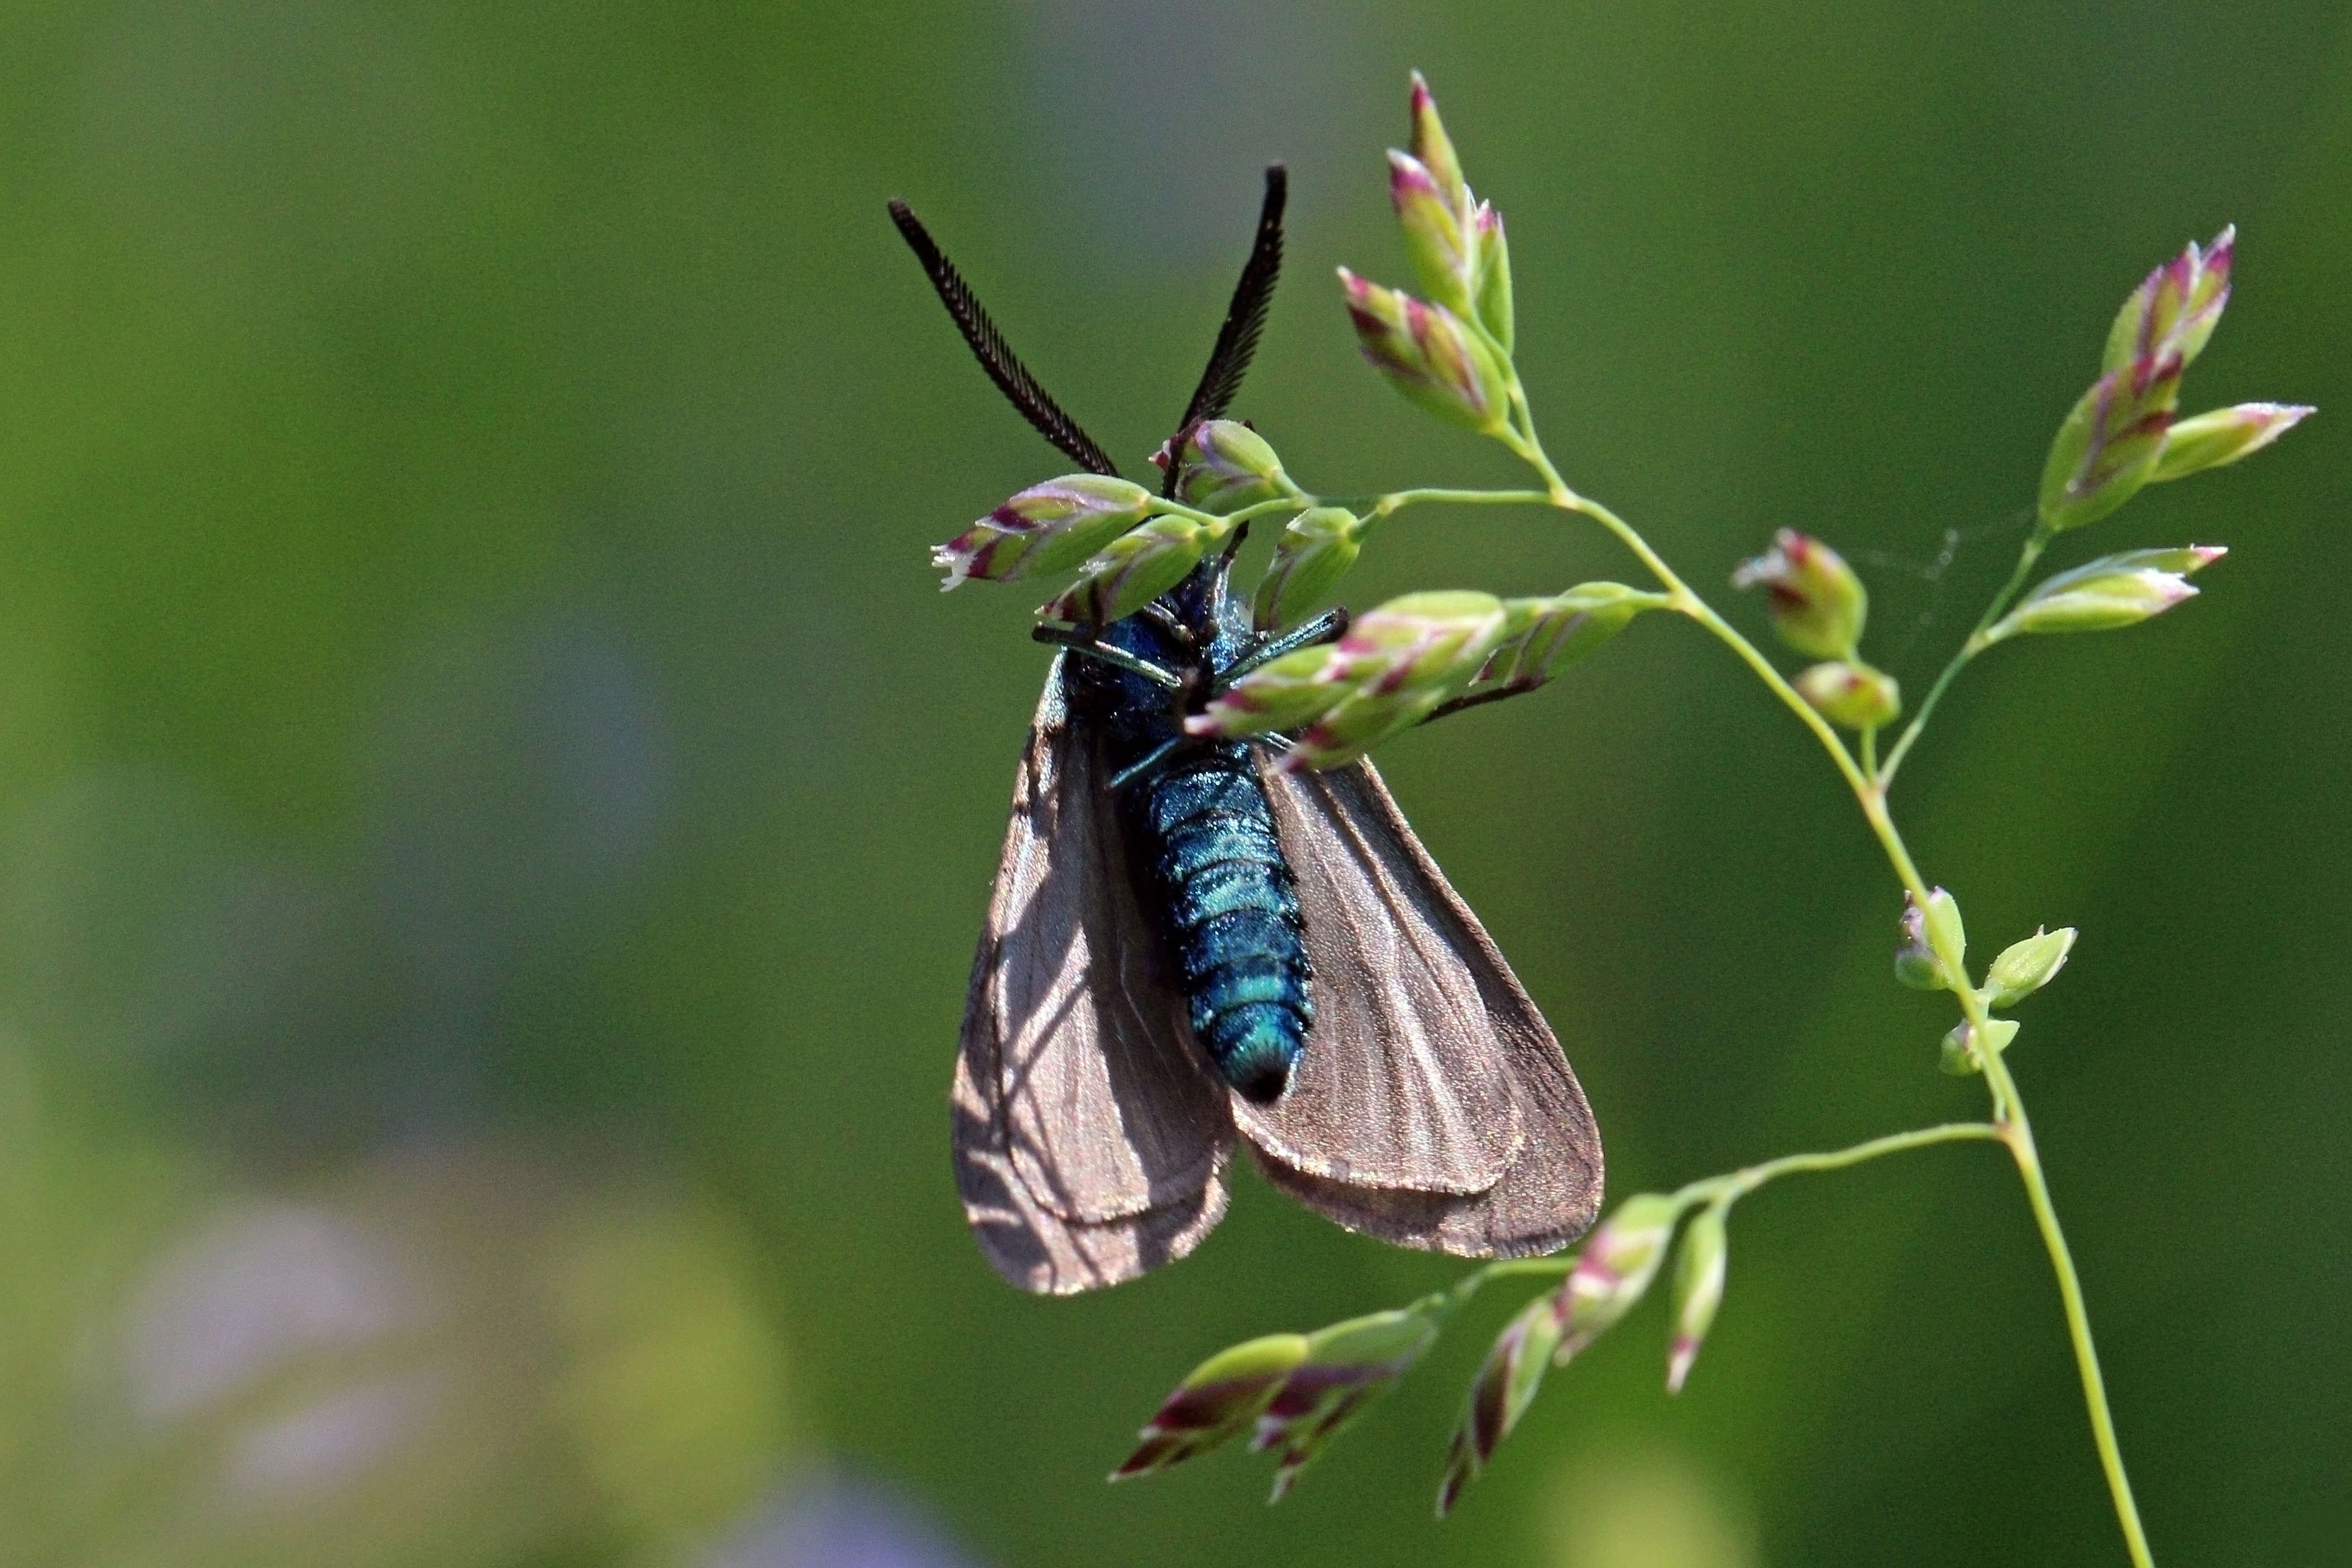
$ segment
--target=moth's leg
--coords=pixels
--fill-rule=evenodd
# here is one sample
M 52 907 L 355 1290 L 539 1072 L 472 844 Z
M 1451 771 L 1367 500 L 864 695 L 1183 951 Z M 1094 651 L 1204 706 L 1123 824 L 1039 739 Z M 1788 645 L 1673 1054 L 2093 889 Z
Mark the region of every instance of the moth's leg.
M 1137 613 L 1149 618 L 1188 656 L 1196 656 L 1200 650 L 1200 640 L 1193 629 L 1160 602 L 1154 601 Z
M 1033 639 L 1065 647 L 1076 654 L 1095 659 L 1139 677 L 1169 690 L 1180 690 L 1184 684 L 1179 677 L 1160 667 L 1097 640 L 1092 634 L 1080 629 L 1042 625 L 1033 626 Z
M 1266 663 L 1304 647 L 1331 641 L 1344 635 L 1350 622 L 1347 610 L 1335 608 L 1313 618 L 1287 633 L 1269 638 L 1256 647 L 1220 675 L 1215 689 L 1222 691 Z
M 1118 773 L 1108 782 L 1108 788 L 1114 792 L 1120 790 L 1160 762 L 1183 742 L 1183 737 L 1178 736 L 1168 740 L 1153 749 L 1143 757 Z
M 1268 732 L 1252 738 L 1256 743 L 1263 744 L 1279 754 L 1286 755 L 1297 749 L 1296 743 L 1289 738 L 1279 733 Z

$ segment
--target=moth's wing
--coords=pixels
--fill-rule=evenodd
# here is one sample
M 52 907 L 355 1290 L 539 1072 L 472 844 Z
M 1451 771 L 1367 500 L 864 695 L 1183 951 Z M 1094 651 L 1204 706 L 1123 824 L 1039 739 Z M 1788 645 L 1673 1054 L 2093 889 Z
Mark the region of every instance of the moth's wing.
M 1549 1028 L 1470 909 L 1446 882 L 1368 763 L 1297 776 L 1262 769 L 1299 896 L 1314 978 L 1315 1022 L 1291 1091 L 1271 1108 L 1234 1101 L 1234 1114 L 1274 1185 L 1339 1224 L 1396 1243 L 1470 1257 L 1518 1256 L 1555 1250 L 1580 1235 L 1598 1215 L 1602 1173 L 1600 1139 L 1588 1105 Z
M 1135 893 L 1125 847 L 1092 738 L 1067 719 L 1058 659 L 1024 749 L 1000 869 L 972 973 L 952 1094 L 959 1190 L 982 1249 L 1003 1277 L 1031 1291 L 1066 1293 L 1118 1282 L 1188 1253 L 1222 1217 L 1228 1198 L 1223 1171 L 1233 1134 L 1225 1089 L 1190 1045 Z
M 1277 833 L 1297 883 L 1309 954 L 1314 1021 L 1288 1090 L 1271 1104 L 1235 1101 L 1234 1118 L 1255 1146 L 1295 1171 L 1352 1186 L 1468 1195 L 1494 1189 L 1523 1146 L 1526 1131 L 1502 1057 L 1489 1045 L 1488 1006 L 1448 889 L 1425 861 L 1408 853 L 1377 800 L 1359 801 L 1344 779 L 1289 780 L 1265 768 Z

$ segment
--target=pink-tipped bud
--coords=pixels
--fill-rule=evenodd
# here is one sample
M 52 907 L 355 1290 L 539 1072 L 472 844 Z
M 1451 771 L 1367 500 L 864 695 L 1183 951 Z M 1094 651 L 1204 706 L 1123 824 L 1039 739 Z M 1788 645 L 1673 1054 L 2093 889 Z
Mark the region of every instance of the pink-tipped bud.
M 1507 617 L 1499 600 L 1477 592 L 1441 592 L 1404 595 L 1359 617 L 1331 650 L 1332 679 L 1346 688 L 1346 695 L 1305 727 L 1279 765 L 1287 772 L 1331 768 L 1354 761 L 1379 742 L 1419 723 L 1470 685 L 1503 635 Z
M 1292 623 L 1328 595 L 1360 556 L 1364 522 L 1344 508 L 1320 507 L 1307 510 L 1291 521 L 1276 543 L 1274 556 L 1254 596 L 1254 624 L 1260 631 L 1271 631 Z
M 1292 653 L 1251 673 L 1186 721 L 1187 732 L 1227 738 L 1305 728 L 1279 764 L 1287 771 L 1327 768 L 1355 760 L 1373 744 L 1419 722 L 1469 685 L 1502 637 L 1507 618 L 1501 600 L 1475 592 L 1407 595 L 1357 617 L 1339 641 Z
M 1161 516 L 1118 536 L 1086 563 L 1081 578 L 1037 612 L 1042 619 L 1101 626 L 1132 615 L 1181 582 L 1200 560 L 1210 537 L 1207 527 L 1189 518 Z
M 948 543 L 934 547 L 931 564 L 947 572 L 943 592 L 969 578 L 1004 580 L 1051 574 L 1076 564 L 1147 516 L 1152 499 L 1148 490 L 1123 479 L 1084 473 L 1057 479 L 1019 492 Z
M 1724 1292 L 1727 1258 L 1727 1215 L 1722 1206 L 1709 1206 L 1695 1216 L 1684 1230 L 1679 1250 L 1674 1292 L 1675 1306 L 1667 1381 L 1669 1394 L 1679 1394 L 1718 1310 Z
M 1362 355 L 1407 399 L 1449 421 L 1487 435 L 1501 433 L 1507 426 L 1510 382 L 1503 365 L 1485 342 L 1449 310 L 1368 281 L 1343 268 L 1339 270 Z
M 1265 664 L 1211 700 L 1202 711 L 1186 718 L 1186 732 L 1198 736 L 1228 739 L 1290 731 L 1313 721 L 1346 699 L 1353 689 L 1346 679 L 1347 668 L 1333 659 L 1330 644 L 1303 648 Z
M 1250 427 L 1236 421 L 1219 419 L 1199 422 L 1184 434 L 1179 447 L 1177 497 L 1200 510 L 1222 514 L 1295 492 L 1272 446 Z
M 1813 658 L 1851 658 L 1862 635 L 1867 616 L 1867 590 L 1841 556 L 1825 543 L 1792 530 L 1778 530 L 1771 551 L 1741 563 L 1730 580 L 1737 589 L 1762 586 L 1767 591 L 1774 629 L 1790 647 Z
M 1809 705 L 1835 725 L 1857 731 L 1876 729 L 1891 722 L 1901 711 L 1899 687 L 1894 678 L 1859 660 L 1831 660 L 1807 668 L 1791 682 Z
M 1485 1467 L 1536 1396 L 1563 1330 L 1558 1294 L 1549 1291 L 1528 1303 L 1496 1339 L 1471 1388 L 1466 1409 L 1450 1442 L 1435 1510 L 1440 1518 L 1449 1513 L 1468 1484 Z
M 1428 170 L 1445 203 L 1458 212 L 1471 205 L 1460 163 L 1440 118 L 1434 100 L 1423 75 L 1416 69 L 1411 76 L 1409 149 L 1412 157 Z
M 1680 1207 L 1672 1197 L 1645 1193 L 1626 1199 L 1591 1236 L 1557 1296 L 1564 1332 L 1554 1352 L 1555 1364 L 1564 1364 L 1612 1326 L 1643 1298 L 1655 1276 L 1672 1239 Z
M 2138 359 L 2105 373 L 2083 396 L 2063 422 L 2046 458 L 2038 501 L 2041 519 L 2053 531 L 2081 527 L 2112 513 L 2147 482 L 2163 450 L 2174 416 L 2185 360 L 2175 348 L 2162 353 Z
M 1392 200 L 1416 279 L 1428 298 L 1478 327 L 1507 357 L 1514 345 L 1514 311 L 1507 249 L 1500 216 L 1468 188 L 1425 81 L 1417 71 L 1412 76 L 1410 152 L 1391 152 Z
M 2148 478 L 2151 483 L 2168 481 L 2206 469 L 2234 463 L 2270 445 L 2316 409 L 2306 405 L 2248 403 L 2177 421 L 2168 427 L 2158 458 Z
M 2181 374 L 2204 348 L 2229 299 L 2235 229 L 2226 227 L 2207 248 L 2191 243 L 2178 256 L 2153 270 L 2123 305 L 2110 331 L 2102 361 L 2102 374 L 2063 422 L 2047 457 L 2039 496 L 2040 517 L 2049 530 L 2063 531 L 2094 522 L 2119 507 L 2155 476 L 2175 417 Z
M 1392 150 L 1388 153 L 1391 167 L 1391 195 L 1413 274 L 1428 297 L 1464 317 L 1473 314 L 1478 244 L 1471 216 L 1450 205 L 1428 168 L 1410 154 Z
M 2103 631 L 2137 624 L 2177 605 L 2199 592 L 2185 578 L 2227 553 L 2223 546 L 2189 546 L 2182 549 L 2136 551 L 2101 558 L 2042 583 L 2005 616 L 1981 635 L 1987 646 L 2017 635 Z
M 2111 373 L 2140 362 L 2177 359 L 2184 365 L 2196 358 L 2208 342 L 2228 301 L 2234 247 L 2234 226 L 2225 227 L 2206 248 L 2190 242 L 2181 253 L 2154 269 L 2126 301 L 2112 326 L 2102 362 L 2102 372 Z
M 1115 1481 L 1154 1473 L 1207 1452 L 1250 1429 L 1307 1353 L 1307 1336 L 1278 1333 L 1230 1347 L 1202 1363 L 1179 1384 L 1139 1434 L 1139 1445 L 1109 1479 Z
M 1306 1353 L 1256 1417 L 1251 1449 L 1275 1453 L 1276 1470 L 1270 1501 L 1278 1501 L 1295 1483 L 1300 1472 L 1348 1425 L 1418 1361 L 1436 1337 L 1438 1322 L 1431 1311 L 1417 1307 L 1373 1314 L 1327 1327 L 1306 1338 Z
M 2061 592 L 2039 595 L 2020 605 L 1987 634 L 1988 643 L 2021 633 L 2063 633 L 2116 629 L 2150 618 L 2193 596 L 2198 591 L 2178 574 L 2150 571 L 2116 574 L 2082 581 Z

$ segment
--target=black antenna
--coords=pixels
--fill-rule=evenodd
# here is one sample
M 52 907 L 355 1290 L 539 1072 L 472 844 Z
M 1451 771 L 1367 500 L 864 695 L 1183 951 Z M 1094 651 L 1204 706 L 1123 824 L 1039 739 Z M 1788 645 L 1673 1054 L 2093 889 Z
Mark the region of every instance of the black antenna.
M 1283 215 L 1286 198 L 1286 169 L 1278 162 L 1266 166 L 1265 192 L 1253 249 L 1238 280 L 1209 362 L 1177 430 L 1178 440 L 1197 422 L 1222 416 L 1235 397 L 1259 341 L 1280 269 L 1283 243 Z M 1178 469 L 1177 453 L 1171 450 L 1167 493 L 1172 494 Z
M 1013 353 L 966 283 L 904 201 L 894 198 L 887 203 L 892 218 L 924 268 L 944 305 L 988 376 L 1035 429 L 1053 445 L 1092 473 L 1116 477 L 1117 468 L 1088 435 L 1050 396 Z M 1218 352 L 1223 354 L 1224 341 L 1221 336 Z

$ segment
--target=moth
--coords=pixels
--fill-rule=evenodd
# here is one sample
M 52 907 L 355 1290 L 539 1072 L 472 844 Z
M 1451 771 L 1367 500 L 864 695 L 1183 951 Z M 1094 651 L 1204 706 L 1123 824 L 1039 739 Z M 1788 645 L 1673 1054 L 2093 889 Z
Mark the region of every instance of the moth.
M 1601 1151 L 1591 1110 L 1553 1034 L 1472 911 L 1447 882 L 1368 762 L 1303 775 L 1276 770 L 1268 744 L 1186 738 L 1181 721 L 1258 663 L 1343 632 L 1345 613 L 1332 612 L 1285 634 L 1258 633 L 1230 589 L 1231 545 L 1142 612 L 1103 626 L 1037 626 L 1038 639 L 1059 644 L 1020 763 L 1005 843 L 971 977 L 951 1095 L 956 1184 L 980 1248 L 1004 1279 L 1032 1292 L 1071 1293 L 1124 1281 L 1191 1252 L 1225 1214 L 1231 1152 L 1241 1142 L 1271 1184 L 1343 1226 L 1395 1243 L 1473 1258 L 1557 1250 L 1591 1225 L 1601 1195 Z M 983 370 L 1045 439 L 1093 474 L 1116 468 L 1017 359 L 974 295 L 904 202 L 889 210 Z M 1281 263 L 1286 174 L 1270 166 L 1255 239 L 1206 367 L 1167 448 L 1171 495 L 1186 433 L 1231 405 L 1260 337 Z

